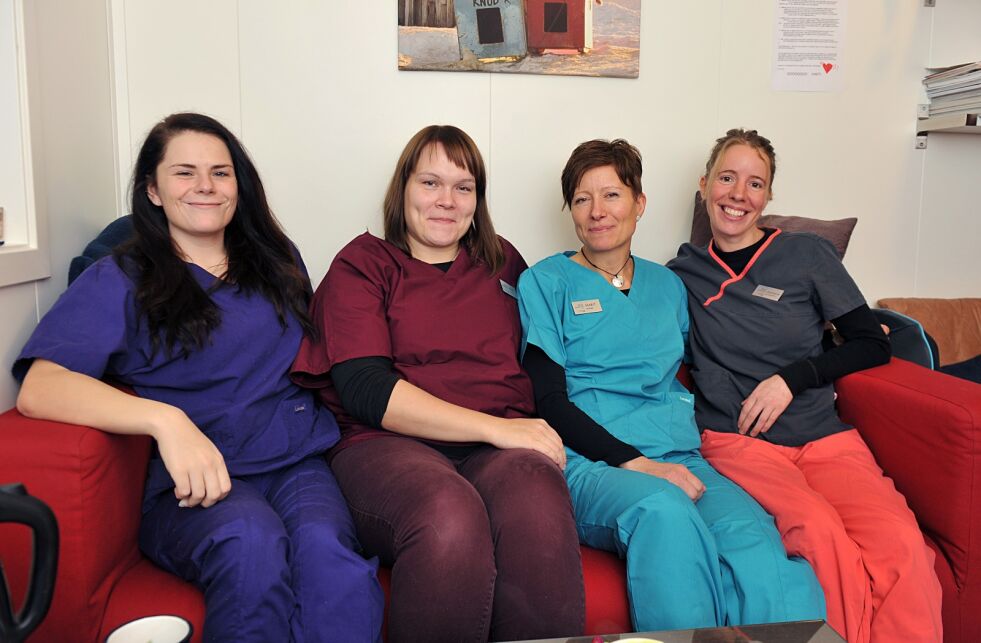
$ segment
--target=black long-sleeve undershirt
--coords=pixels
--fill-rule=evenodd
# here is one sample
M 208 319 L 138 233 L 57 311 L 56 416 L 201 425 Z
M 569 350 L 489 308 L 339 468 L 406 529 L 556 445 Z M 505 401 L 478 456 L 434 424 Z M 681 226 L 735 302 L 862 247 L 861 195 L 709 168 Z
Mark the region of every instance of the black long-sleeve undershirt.
M 394 368 L 393 361 L 388 357 L 372 356 L 347 360 L 334 365 L 330 370 L 330 375 L 345 410 L 358 420 L 376 428 L 382 428 L 381 423 L 386 411 L 393 390 L 400 378 Z
M 887 338 L 867 304 L 862 305 L 830 321 L 845 341 L 817 356 L 800 360 L 784 366 L 777 373 L 787 384 L 792 393 L 796 395 L 809 388 L 822 386 L 850 373 L 887 363 L 891 355 L 891 347 Z M 755 253 L 773 233 L 774 229 L 764 229 L 764 236 L 756 243 L 740 250 L 725 252 L 715 247 L 715 253 L 736 275 L 741 274 Z
M 887 363 L 891 355 L 891 346 L 874 315 L 866 303 L 831 321 L 838 333 L 845 340 L 842 344 L 829 349 L 819 355 L 794 362 L 780 369 L 777 374 L 783 378 L 794 396 L 807 389 L 826 385 L 847 374 Z
M 585 457 L 617 466 L 642 455 L 639 450 L 615 437 L 568 399 L 565 370 L 552 360 L 537 346 L 529 343 L 522 363 L 532 381 L 539 415 L 557 431 L 567 445 Z M 794 395 L 808 388 L 824 385 L 846 374 L 887 362 L 891 353 L 888 341 L 868 306 L 863 305 L 831 321 L 846 342 L 817 356 L 789 364 L 778 371 Z M 395 385 L 399 379 L 391 359 L 377 356 L 352 359 L 335 365 L 331 370 L 331 376 L 345 410 L 360 420 L 379 428 Z M 738 275 L 766 237 L 757 244 L 733 253 L 715 252 Z
M 642 455 L 639 450 L 615 437 L 569 400 L 564 369 L 556 363 L 538 346 L 528 344 L 522 364 L 532 380 L 539 414 L 559 433 L 565 443 L 583 456 L 595 461 L 605 461 L 613 467 Z M 794 395 L 809 388 L 821 386 L 854 371 L 870 368 L 887 362 L 891 354 L 889 342 L 868 306 L 864 304 L 831 321 L 845 342 L 817 356 L 791 363 L 778 371 Z M 716 252 L 736 274 L 741 273 L 752 256 L 773 232 L 769 230 L 757 244 L 732 253 Z
M 639 450 L 615 437 L 568 399 L 565 370 L 536 345 L 528 343 L 522 363 L 532 382 L 538 414 L 559 434 L 565 444 L 583 456 L 595 461 L 605 461 L 613 467 L 643 455 Z
M 393 359 L 381 356 L 369 356 L 344 361 L 332 366 L 330 375 L 345 410 L 358 420 L 376 428 L 383 428 L 381 424 L 394 388 L 400 377 L 395 369 Z M 453 265 L 453 261 L 431 264 L 445 273 Z

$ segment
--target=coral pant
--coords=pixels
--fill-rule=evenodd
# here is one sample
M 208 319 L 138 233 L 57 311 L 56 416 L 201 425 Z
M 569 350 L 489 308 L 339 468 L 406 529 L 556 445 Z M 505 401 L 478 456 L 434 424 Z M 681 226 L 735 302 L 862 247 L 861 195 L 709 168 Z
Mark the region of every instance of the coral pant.
M 825 592 L 829 624 L 851 642 L 891 643 L 897 641 L 942 641 L 941 589 L 934 571 L 934 554 L 926 545 L 914 517 L 903 498 L 875 462 L 873 456 L 856 430 L 843 431 L 799 447 L 781 446 L 734 433 L 724 433 L 705 430 L 702 437 L 702 454 L 723 474 L 747 490 L 774 517 L 789 554 L 799 555 L 811 562 Z
M 330 462 L 348 501 L 364 548 L 392 568 L 387 640 L 391 643 L 444 641 L 456 643 L 581 635 L 585 611 L 580 555 L 572 509 L 561 470 L 541 453 L 526 449 L 498 449 L 487 445 L 461 450 L 460 457 L 449 457 L 415 439 L 395 435 L 364 440 L 342 448 Z
M 140 545 L 144 552 L 162 567 L 198 585 L 205 593 L 206 608 L 203 640 L 210 643 L 220 641 L 251 642 L 380 641 L 384 597 L 375 575 L 376 562 L 363 559 L 357 552 L 354 525 L 335 480 L 322 456 L 313 456 L 286 468 L 266 474 L 233 477 L 231 494 L 210 508 L 181 508 L 170 491 L 158 495 L 144 515 L 140 530 Z

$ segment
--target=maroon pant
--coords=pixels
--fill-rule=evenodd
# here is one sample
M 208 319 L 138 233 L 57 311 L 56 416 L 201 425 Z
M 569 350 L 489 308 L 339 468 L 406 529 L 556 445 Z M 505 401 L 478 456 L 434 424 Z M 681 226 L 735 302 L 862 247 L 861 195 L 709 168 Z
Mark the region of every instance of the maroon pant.
M 584 591 L 577 534 L 566 484 L 561 471 L 546 457 L 532 450 L 480 447 L 460 458 L 451 458 L 412 438 L 389 436 L 366 440 L 340 450 L 330 464 L 349 504 L 363 548 L 393 570 L 387 641 L 451 641 L 455 642 L 563 637 L 581 634 L 584 624 Z

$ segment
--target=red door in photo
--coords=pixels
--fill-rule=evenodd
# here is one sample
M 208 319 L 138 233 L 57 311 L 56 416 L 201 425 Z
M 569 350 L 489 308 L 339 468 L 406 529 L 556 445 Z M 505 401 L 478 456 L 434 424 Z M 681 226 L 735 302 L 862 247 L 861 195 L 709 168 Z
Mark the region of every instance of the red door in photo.
M 581 50 L 586 47 L 586 28 L 585 21 L 586 3 L 593 0 L 526 0 L 526 21 L 529 50 L 558 49 L 574 49 Z

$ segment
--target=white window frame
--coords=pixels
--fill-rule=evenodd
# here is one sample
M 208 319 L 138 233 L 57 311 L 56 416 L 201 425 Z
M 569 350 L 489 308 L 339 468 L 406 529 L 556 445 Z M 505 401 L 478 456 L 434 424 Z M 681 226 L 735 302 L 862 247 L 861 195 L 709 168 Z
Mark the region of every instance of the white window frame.
M 0 56 L 0 65 L 13 65 L 16 78 L 15 115 L 8 117 L 17 120 L 13 129 L 19 133 L 19 140 L 0 146 L 0 155 L 8 155 L 6 159 L 18 163 L 22 169 L 22 197 L 23 209 L 13 209 L 3 203 L 6 231 L 10 230 L 11 222 L 16 220 L 16 227 L 23 231 L 21 238 L 12 239 L 9 233 L 5 232 L 5 244 L 0 247 L 0 287 L 42 279 L 50 277 L 50 259 L 47 238 L 47 222 L 44 216 L 44 209 L 37 207 L 34 180 L 34 158 L 31 147 L 31 127 L 28 94 L 28 71 L 25 52 L 24 0 L 0 0 L 0 9 L 6 11 L 13 8 L 13 23 L 5 27 L 14 33 L 0 33 L 0 39 L 12 38 L 14 49 L 13 60 L 8 56 Z

